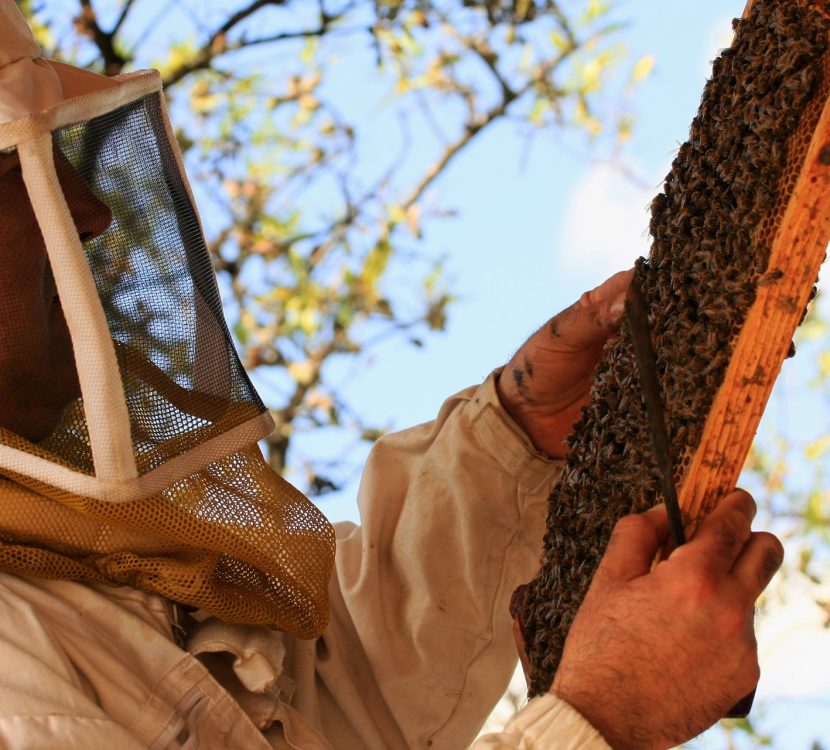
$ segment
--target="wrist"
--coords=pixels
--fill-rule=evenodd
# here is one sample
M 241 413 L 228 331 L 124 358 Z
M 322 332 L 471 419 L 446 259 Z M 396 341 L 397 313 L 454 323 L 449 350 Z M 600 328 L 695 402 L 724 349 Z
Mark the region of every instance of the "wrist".
M 525 434 L 536 449 L 553 459 L 563 459 L 569 450 L 565 439 L 572 433 L 574 424 L 580 416 L 582 403 L 576 403 L 564 409 L 529 402 L 507 376 L 502 377 L 500 372 L 495 381 L 497 395 L 502 408 L 511 419 Z
M 555 683 L 548 692 L 566 703 L 582 716 L 613 750 L 647 750 L 658 747 L 644 728 L 644 722 L 636 719 L 636 712 L 626 712 L 625 720 L 614 721 L 614 717 L 608 715 L 607 709 L 614 700 L 613 694 L 606 691 L 590 695 L 559 689 Z

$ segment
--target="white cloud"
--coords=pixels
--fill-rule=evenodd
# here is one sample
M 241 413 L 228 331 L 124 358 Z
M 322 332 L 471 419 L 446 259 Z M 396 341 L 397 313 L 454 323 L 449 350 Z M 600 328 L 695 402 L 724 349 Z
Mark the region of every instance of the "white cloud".
M 645 190 L 636 186 L 617 169 L 609 164 L 598 164 L 591 167 L 572 192 L 566 214 L 567 218 L 558 244 L 561 249 L 558 264 L 567 274 L 596 276 L 598 269 L 606 276 L 630 266 L 637 257 L 648 254 L 649 244 L 647 231 L 649 220 L 648 206 L 658 189 Z
M 815 697 L 830 691 L 830 630 L 824 627 L 824 620 L 826 616 L 805 591 L 788 591 L 786 603 L 773 608 L 760 622 L 758 629 L 759 659 L 762 670 L 761 688 L 768 699 Z

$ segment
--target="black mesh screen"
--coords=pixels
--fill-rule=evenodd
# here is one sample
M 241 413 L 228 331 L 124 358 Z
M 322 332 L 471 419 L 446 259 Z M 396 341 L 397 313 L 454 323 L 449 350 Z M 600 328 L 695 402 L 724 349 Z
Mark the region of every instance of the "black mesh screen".
M 75 217 L 105 311 L 117 350 L 128 402 L 135 453 L 142 472 L 264 410 L 236 354 L 223 314 L 209 256 L 197 219 L 165 131 L 158 93 L 154 94 L 85 123 L 66 127 L 55 133 L 55 143 L 80 178 L 78 185 L 63 187 Z M 80 196 L 86 188 L 92 195 Z

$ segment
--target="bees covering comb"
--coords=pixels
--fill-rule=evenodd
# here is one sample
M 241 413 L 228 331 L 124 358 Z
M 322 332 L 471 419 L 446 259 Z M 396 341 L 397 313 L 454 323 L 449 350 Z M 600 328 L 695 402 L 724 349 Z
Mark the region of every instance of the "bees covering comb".
M 830 3 L 805 0 L 755 0 L 734 24 L 734 42 L 715 61 L 687 142 L 680 147 L 661 194 L 651 203 L 651 254 L 636 263 L 636 279 L 645 296 L 678 492 L 687 535 L 735 484 L 780 367 L 790 350 L 792 335 L 803 318 L 830 234 Z M 661 502 L 660 487 L 628 324 L 624 319 L 618 340 L 608 349 L 595 374 L 590 402 L 574 429 L 564 472 L 551 493 L 540 573 L 513 600 L 520 617 L 530 668 L 529 696 L 545 692 L 551 685 L 573 617 L 582 601 L 618 518 Z

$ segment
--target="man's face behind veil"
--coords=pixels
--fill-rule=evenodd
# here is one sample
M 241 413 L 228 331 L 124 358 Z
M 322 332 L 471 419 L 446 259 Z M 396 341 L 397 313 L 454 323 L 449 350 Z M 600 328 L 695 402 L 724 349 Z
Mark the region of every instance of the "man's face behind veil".
M 10 430 L 33 442 L 43 439 L 55 427 L 67 405 L 81 395 L 71 341 L 42 237 L 23 182 L 19 160 L 16 153 L 0 153 L 0 426 Z M 96 198 L 60 151 L 55 149 L 56 170 L 81 240 L 88 241 L 105 231 L 111 220 L 110 210 Z

